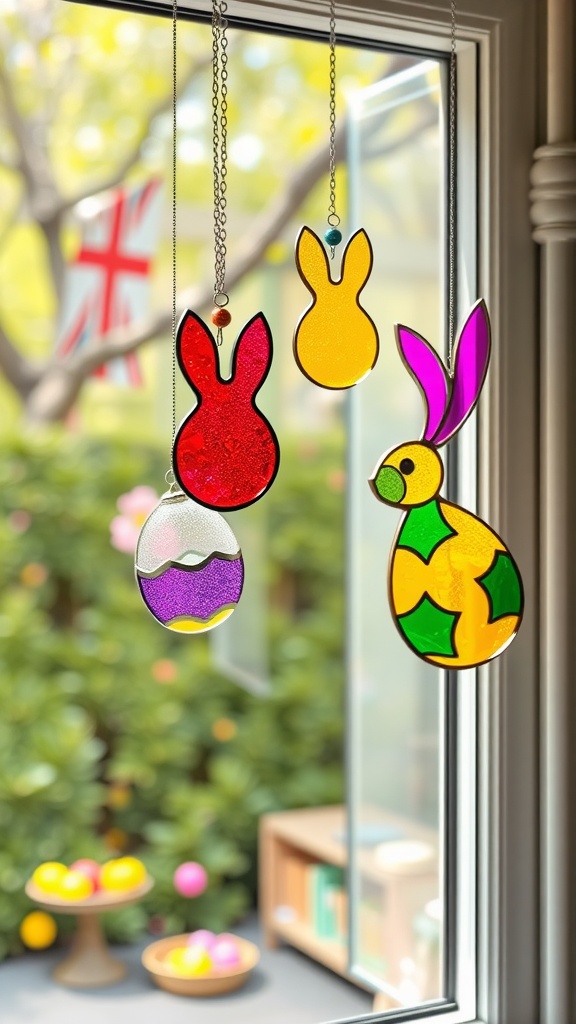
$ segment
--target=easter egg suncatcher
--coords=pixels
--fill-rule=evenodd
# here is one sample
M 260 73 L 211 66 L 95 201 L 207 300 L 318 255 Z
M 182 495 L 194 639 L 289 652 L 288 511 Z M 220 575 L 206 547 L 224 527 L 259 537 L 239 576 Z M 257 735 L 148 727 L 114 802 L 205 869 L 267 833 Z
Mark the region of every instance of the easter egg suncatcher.
M 442 499 L 431 501 L 408 512 L 401 521 L 391 555 L 389 581 L 391 610 L 400 634 L 415 653 L 431 663 L 448 668 L 465 668 L 484 663 L 502 652 L 515 636 L 520 624 L 523 608 L 523 595 L 520 575 L 514 560 L 497 534 L 481 520 L 448 501 Z
M 144 602 L 157 620 L 165 627 L 178 632 L 201 632 L 211 629 L 229 617 L 240 599 L 244 577 L 243 559 L 236 537 L 221 515 L 194 502 L 180 491 L 163 496 L 142 527 L 136 551 L 136 577 Z
M 390 604 L 393 618 L 402 638 L 417 655 L 435 665 L 457 669 L 476 667 L 501 654 L 515 637 L 523 616 L 524 594 L 519 569 L 503 541 L 483 520 L 439 495 L 445 473 L 438 449 L 458 432 L 476 405 L 487 371 L 491 345 L 490 324 L 485 303 L 481 300 L 473 307 L 456 343 L 453 374 L 448 372 L 434 349 L 416 332 L 398 325 L 397 341 L 402 361 L 423 392 L 426 415 L 422 439 L 399 445 L 381 458 L 369 482 L 375 496 L 382 502 L 405 510 L 391 551 L 388 579 Z

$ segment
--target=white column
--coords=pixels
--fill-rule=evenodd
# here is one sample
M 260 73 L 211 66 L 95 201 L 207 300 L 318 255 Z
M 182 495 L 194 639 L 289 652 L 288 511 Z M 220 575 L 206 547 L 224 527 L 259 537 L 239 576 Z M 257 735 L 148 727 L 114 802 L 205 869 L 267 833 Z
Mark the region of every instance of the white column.
M 573 1024 L 576 1020 L 576 529 L 576 131 L 575 105 L 576 89 L 576 0 L 548 0 L 547 83 L 547 144 L 536 150 L 532 172 L 531 209 L 534 239 L 542 245 L 541 290 L 541 476 L 540 498 L 541 528 L 541 819 L 542 829 L 541 914 L 541 1024 Z

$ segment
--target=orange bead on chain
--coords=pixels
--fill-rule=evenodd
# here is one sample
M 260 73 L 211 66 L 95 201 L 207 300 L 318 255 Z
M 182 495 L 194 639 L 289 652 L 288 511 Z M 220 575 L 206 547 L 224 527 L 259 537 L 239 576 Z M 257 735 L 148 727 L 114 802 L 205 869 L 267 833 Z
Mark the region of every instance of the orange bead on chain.
M 212 323 L 218 328 L 223 328 L 229 325 L 232 319 L 229 311 L 224 308 L 216 306 L 212 311 L 211 318 Z

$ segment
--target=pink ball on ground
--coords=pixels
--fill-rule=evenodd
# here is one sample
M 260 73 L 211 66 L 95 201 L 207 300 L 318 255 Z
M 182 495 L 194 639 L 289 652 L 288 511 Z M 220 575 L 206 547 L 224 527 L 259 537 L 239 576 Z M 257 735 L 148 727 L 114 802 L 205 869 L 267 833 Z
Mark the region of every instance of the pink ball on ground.
M 87 858 L 76 860 L 71 866 L 70 870 L 78 871 L 86 877 L 93 883 L 94 891 L 100 890 L 100 884 L 99 880 L 100 876 L 100 865 L 94 860 Z
M 222 970 L 239 966 L 241 962 L 241 954 L 239 946 L 235 938 L 227 935 L 218 938 L 211 951 L 212 960 L 215 969 Z
M 196 862 L 185 862 L 176 869 L 173 880 L 175 888 L 180 895 L 190 898 L 196 897 L 202 894 L 206 889 L 208 882 L 208 877 L 205 868 Z
M 192 946 L 199 945 L 209 952 L 211 951 L 217 940 L 216 934 L 206 929 L 198 929 L 190 934 L 187 941 L 187 946 Z

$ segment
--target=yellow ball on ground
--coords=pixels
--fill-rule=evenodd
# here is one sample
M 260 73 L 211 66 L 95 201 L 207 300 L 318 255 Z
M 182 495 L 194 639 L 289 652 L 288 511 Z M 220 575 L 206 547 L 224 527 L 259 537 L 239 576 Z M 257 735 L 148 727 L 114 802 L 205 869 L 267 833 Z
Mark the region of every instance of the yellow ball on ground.
M 212 968 L 212 961 L 207 951 L 201 946 L 188 946 L 186 947 L 177 947 L 169 951 L 165 958 L 165 962 L 176 975 L 183 977 L 199 977 L 208 974 Z
M 102 866 L 100 877 L 100 885 L 105 890 L 119 892 L 126 892 L 136 888 L 143 884 L 147 876 L 146 869 L 143 863 L 135 857 L 127 856 L 109 861 Z
M 19 931 L 22 942 L 30 949 L 39 950 L 44 949 L 52 945 L 57 935 L 57 926 L 54 918 L 50 915 L 42 911 L 34 911 L 27 915 L 21 923 Z
M 38 867 L 34 872 L 32 876 L 32 881 L 38 888 L 44 892 L 54 894 L 57 890 L 62 879 L 67 872 L 67 868 L 64 864 L 57 862 L 45 862 Z
M 57 889 L 55 891 L 55 895 L 64 900 L 77 901 L 83 900 L 91 896 L 94 891 L 94 886 L 90 879 L 84 874 L 79 871 L 72 870 L 68 870 L 62 878 Z

